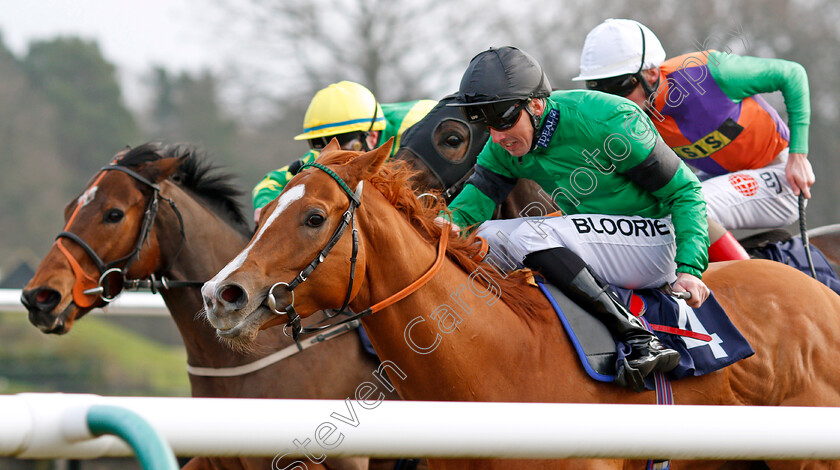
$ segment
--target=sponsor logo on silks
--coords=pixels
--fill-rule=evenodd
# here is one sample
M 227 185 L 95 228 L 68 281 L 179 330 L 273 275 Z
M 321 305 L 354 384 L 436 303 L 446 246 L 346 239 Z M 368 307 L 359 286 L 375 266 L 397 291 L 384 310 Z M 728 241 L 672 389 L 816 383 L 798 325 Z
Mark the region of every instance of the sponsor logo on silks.
M 741 194 L 746 197 L 754 196 L 758 190 L 758 181 L 750 175 L 742 173 L 730 174 L 728 179 L 731 185 Z
M 548 114 L 543 125 L 542 130 L 537 141 L 537 146 L 538 146 L 546 149 L 550 141 L 557 128 L 559 120 L 559 111 L 553 108 Z
M 671 148 L 675 153 L 684 159 L 698 159 L 707 157 L 728 145 L 743 131 L 743 127 L 732 119 L 729 118 L 717 129 L 690 144 Z
M 593 221 L 592 217 L 572 217 L 571 219 L 579 233 L 583 234 L 592 232 L 600 234 L 631 236 L 639 237 L 642 236 L 653 238 L 671 233 L 670 229 L 667 223 L 661 220 L 647 219 L 602 218 Z

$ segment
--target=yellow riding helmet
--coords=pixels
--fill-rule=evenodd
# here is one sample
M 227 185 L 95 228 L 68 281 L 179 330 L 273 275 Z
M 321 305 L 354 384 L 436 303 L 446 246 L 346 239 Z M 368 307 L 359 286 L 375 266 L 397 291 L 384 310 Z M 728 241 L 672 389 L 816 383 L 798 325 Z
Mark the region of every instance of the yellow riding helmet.
M 386 126 L 386 121 L 381 108 L 372 92 L 362 85 L 348 81 L 341 81 L 318 91 L 313 98 L 304 116 L 303 133 L 294 137 L 295 140 L 304 140 L 341 134 L 357 131 L 385 130 Z

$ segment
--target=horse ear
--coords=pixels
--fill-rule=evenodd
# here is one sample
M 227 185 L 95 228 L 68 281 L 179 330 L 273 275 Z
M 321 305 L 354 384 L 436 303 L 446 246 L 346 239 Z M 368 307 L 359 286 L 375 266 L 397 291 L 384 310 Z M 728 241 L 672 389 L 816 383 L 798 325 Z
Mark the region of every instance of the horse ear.
M 367 179 L 378 172 L 382 165 L 389 158 L 393 145 L 394 139 L 392 136 L 388 141 L 381 146 L 369 152 L 364 153 L 352 160 L 349 164 L 351 173 L 355 175 L 359 175 L 359 181 Z
M 140 171 L 144 176 L 154 183 L 158 183 L 170 177 L 181 165 L 187 157 L 187 154 L 179 157 L 163 158 L 145 163 Z
M 333 151 L 341 150 L 341 147 L 336 137 L 333 137 L 329 144 L 325 146 L 322 150 L 322 152 Z

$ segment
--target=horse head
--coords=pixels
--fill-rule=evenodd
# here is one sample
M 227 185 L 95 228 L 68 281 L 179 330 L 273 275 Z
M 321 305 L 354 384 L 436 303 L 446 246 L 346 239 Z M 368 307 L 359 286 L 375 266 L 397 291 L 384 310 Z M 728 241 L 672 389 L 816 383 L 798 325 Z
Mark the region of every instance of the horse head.
M 161 195 L 161 183 L 175 173 L 184 160 L 184 155 L 168 158 L 160 158 L 158 144 L 147 144 L 136 148 L 120 151 L 110 163 L 95 174 L 83 192 L 65 206 L 65 226 L 40 264 L 35 274 L 22 292 L 21 300 L 28 310 L 30 322 L 46 333 L 64 334 L 70 330 L 74 321 L 95 308 L 104 306 L 120 293 L 127 278 L 139 279 L 148 276 L 161 268 L 161 245 L 169 242 L 152 229 L 159 211 L 168 213 L 165 217 L 174 217 L 165 196 Z
M 408 162 L 417 172 L 413 182 L 414 187 L 421 191 L 432 189 L 440 189 L 448 202 L 459 192 L 474 166 L 477 157 L 490 135 L 485 126 L 479 124 L 466 122 L 460 109 L 447 105 L 455 101 L 454 94 L 445 97 L 421 120 L 409 128 L 402 136 L 400 147 L 393 158 Z
M 322 152 L 317 162 L 306 165 L 289 183 L 279 197 L 266 206 L 256 233 L 244 250 L 201 288 L 207 319 L 217 330 L 217 335 L 235 345 L 246 345 L 254 340 L 258 331 L 283 322 L 288 314 L 305 318 L 319 310 L 342 308 L 358 291 L 360 283 L 353 284 L 350 279 L 365 277 L 365 245 L 358 242 L 354 213 L 361 200 L 363 181 L 376 173 L 391 152 L 392 140 L 377 149 L 365 153 L 342 150 L 334 139 Z

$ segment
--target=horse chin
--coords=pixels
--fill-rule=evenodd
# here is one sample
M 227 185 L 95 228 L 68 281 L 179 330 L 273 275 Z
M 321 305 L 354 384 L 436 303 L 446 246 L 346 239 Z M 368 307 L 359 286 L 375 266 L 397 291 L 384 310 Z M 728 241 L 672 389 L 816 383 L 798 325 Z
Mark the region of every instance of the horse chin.
M 45 324 L 41 321 L 34 320 L 30 312 L 30 322 L 38 328 L 42 333 L 47 334 L 63 335 L 69 332 L 77 315 L 83 315 L 73 302 L 70 302 L 59 315 L 55 317 L 54 321 L 50 324 Z
M 235 350 L 251 349 L 256 340 L 257 335 L 262 328 L 262 325 L 271 321 L 276 315 L 264 305 L 259 305 L 254 311 L 249 314 L 240 322 L 236 325 L 228 329 L 215 329 L 219 339 L 230 347 Z

